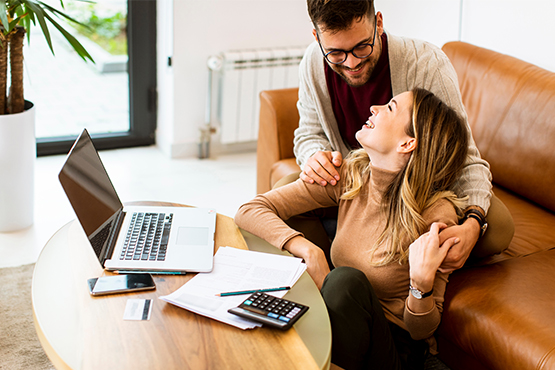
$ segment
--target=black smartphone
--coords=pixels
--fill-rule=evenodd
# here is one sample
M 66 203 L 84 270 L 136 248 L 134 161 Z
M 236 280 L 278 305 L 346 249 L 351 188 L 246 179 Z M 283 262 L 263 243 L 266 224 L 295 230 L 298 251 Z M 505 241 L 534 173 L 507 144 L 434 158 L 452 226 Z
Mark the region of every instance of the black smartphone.
M 89 290 L 91 295 L 100 295 L 111 294 L 134 291 L 147 290 L 155 289 L 155 283 L 151 275 L 147 273 L 142 274 L 134 274 L 122 275 L 106 276 L 88 279 Z

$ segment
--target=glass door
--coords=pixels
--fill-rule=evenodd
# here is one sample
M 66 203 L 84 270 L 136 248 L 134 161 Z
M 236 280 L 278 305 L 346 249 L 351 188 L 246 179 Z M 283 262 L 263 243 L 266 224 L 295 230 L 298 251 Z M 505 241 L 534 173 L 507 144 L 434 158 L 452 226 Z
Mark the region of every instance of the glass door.
M 30 43 L 24 46 L 25 66 L 25 98 L 36 105 L 36 131 L 38 155 L 67 153 L 78 134 L 86 127 L 95 141 L 95 145 L 100 149 L 153 144 L 156 125 L 156 0 L 98 0 L 94 2 L 64 1 L 64 12 L 87 27 L 64 22 L 63 26 L 82 44 L 95 60 L 95 64 L 86 62 L 77 55 L 62 35 L 53 27 L 49 27 L 55 56 L 51 52 L 39 28 L 32 31 Z M 47 4 L 60 9 L 60 0 L 46 0 Z

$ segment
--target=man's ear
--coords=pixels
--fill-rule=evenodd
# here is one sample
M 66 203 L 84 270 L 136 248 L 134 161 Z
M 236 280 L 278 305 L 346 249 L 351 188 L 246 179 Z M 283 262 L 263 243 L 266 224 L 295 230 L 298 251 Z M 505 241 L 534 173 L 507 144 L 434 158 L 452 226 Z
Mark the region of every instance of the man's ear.
M 316 41 L 318 41 L 317 33 L 316 29 L 313 28 L 312 33 Z
M 416 147 L 417 143 L 415 138 L 410 138 L 410 137 L 405 140 L 401 142 L 397 149 L 397 152 L 407 154 L 413 152 Z
M 381 12 L 379 10 L 376 14 L 377 28 L 377 32 L 380 36 L 383 34 L 384 30 L 383 16 Z

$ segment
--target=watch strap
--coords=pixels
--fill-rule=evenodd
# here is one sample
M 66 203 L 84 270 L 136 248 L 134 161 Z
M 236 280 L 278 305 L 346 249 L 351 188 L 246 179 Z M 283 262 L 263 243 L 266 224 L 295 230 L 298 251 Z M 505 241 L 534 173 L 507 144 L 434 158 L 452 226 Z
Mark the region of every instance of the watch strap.
M 465 216 L 464 220 L 467 220 L 468 218 L 472 218 L 476 220 L 479 224 L 480 228 L 480 236 L 481 238 L 484 234 L 486 230 L 488 225 L 485 218 L 481 212 L 475 209 L 469 209 L 465 211 Z

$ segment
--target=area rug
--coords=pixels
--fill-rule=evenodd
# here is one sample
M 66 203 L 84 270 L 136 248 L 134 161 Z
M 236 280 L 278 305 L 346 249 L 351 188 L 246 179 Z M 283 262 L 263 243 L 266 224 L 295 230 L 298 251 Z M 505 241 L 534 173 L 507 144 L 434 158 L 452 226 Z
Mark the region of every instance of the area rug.
M 54 370 L 53 366 L 44 352 L 38 339 L 33 322 L 31 294 L 31 286 L 34 264 L 0 269 L 0 370 Z

